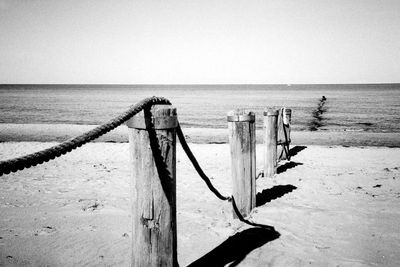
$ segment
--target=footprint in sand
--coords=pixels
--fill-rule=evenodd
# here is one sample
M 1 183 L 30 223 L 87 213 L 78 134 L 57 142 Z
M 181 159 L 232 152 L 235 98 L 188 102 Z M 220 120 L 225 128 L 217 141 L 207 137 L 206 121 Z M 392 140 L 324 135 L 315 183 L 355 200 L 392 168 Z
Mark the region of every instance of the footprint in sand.
M 399 171 L 400 169 L 400 167 L 387 168 L 387 167 L 383 169 L 384 171 L 389 172 Z
M 81 209 L 83 210 L 81 211 L 93 211 L 98 210 L 104 208 L 104 204 L 100 201 L 96 199 L 79 199 L 78 202 L 82 203 Z
M 35 231 L 34 235 L 37 236 L 42 235 L 46 235 L 55 234 L 53 233 L 57 232 L 56 228 L 51 226 L 46 226 L 42 227 L 42 229 L 39 229 Z
M 94 232 L 97 231 L 97 226 L 93 225 L 89 225 L 87 226 L 79 227 L 75 228 L 81 231 L 90 231 Z

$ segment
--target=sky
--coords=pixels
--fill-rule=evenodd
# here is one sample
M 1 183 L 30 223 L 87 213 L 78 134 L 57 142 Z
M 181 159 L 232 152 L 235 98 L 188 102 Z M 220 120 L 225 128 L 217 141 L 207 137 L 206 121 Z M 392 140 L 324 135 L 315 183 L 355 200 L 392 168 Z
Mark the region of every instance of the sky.
M 334 83 L 400 83 L 400 1 L 394 0 L 176 0 L 0 0 L 0 84 L 28 83 L 99 84 L 260 84 Z

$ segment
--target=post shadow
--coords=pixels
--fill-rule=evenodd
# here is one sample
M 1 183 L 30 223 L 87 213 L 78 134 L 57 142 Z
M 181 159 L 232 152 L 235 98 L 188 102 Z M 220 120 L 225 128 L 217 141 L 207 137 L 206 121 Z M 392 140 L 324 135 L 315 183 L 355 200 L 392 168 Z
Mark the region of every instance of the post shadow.
M 256 207 L 262 206 L 263 205 L 273 200 L 281 197 L 288 193 L 292 192 L 293 190 L 297 189 L 297 187 L 290 184 L 286 185 L 278 185 L 268 189 L 265 189 L 261 192 L 256 194 Z
M 296 155 L 301 151 L 307 148 L 307 146 L 295 146 L 289 150 L 289 154 L 291 157 Z
M 299 165 L 303 165 L 303 163 L 293 162 L 288 162 L 283 165 L 279 166 L 278 166 L 277 170 L 277 174 L 279 174 L 284 172 Z
M 206 254 L 189 265 L 187 267 L 198 267 L 207 266 L 222 267 L 231 264 L 228 266 L 237 266 L 246 256 L 248 254 L 255 249 L 260 247 L 267 243 L 279 238 L 280 234 L 272 228 L 269 229 L 257 227 L 253 227 L 237 233 L 230 237 L 218 246 Z
M 160 180 L 161 185 L 166 196 L 169 204 L 173 206 L 174 200 L 170 198 L 172 198 L 172 194 L 167 193 L 175 190 L 174 186 L 174 182 L 171 174 L 164 160 L 159 142 L 156 131 L 155 131 L 153 123 L 149 120 L 145 120 L 145 124 L 149 135 L 150 145 L 158 174 L 159 174 Z M 144 109 L 145 117 L 151 117 L 151 110 L 148 108 Z M 168 150 L 170 149 L 169 144 L 166 144 Z

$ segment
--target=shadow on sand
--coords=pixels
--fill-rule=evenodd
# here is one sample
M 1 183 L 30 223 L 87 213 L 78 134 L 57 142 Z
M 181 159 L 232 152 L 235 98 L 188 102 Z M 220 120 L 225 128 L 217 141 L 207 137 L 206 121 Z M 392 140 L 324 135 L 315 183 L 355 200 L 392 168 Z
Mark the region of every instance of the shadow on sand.
M 289 153 L 291 157 L 296 155 L 303 150 L 307 148 L 307 146 L 296 146 L 292 148 L 289 151 Z
M 299 165 L 303 165 L 303 163 L 293 162 L 288 162 L 283 165 L 279 166 L 278 166 L 277 170 L 277 174 L 279 174 L 284 172 Z
M 222 267 L 225 266 L 237 266 L 246 256 L 248 254 L 255 249 L 260 247 L 269 242 L 279 238 L 280 234 L 275 230 L 256 227 L 250 228 L 237 233 L 230 237 L 218 246 L 194 262 L 187 267 L 208 266 Z
M 227 265 L 232 266 L 236 266 L 253 250 L 260 247 L 269 242 L 278 238 L 280 235 L 272 226 L 264 225 L 259 225 L 262 227 L 255 227 L 244 230 L 235 234 L 205 255 L 189 265 L 190 266 L 211 266 L 222 267 Z M 173 194 L 167 194 L 175 189 L 171 173 L 166 164 L 167 159 L 162 154 L 162 148 L 167 151 L 170 149 L 169 142 L 165 142 L 159 141 L 152 122 L 145 121 L 149 136 L 150 142 L 150 146 L 162 187 L 171 206 L 175 206 L 175 199 L 173 199 Z M 146 117 L 151 117 L 151 111 L 145 108 L 144 112 Z M 178 266 L 178 262 L 174 262 L 173 265 Z M 234 198 L 232 199 L 235 208 Z
M 273 200 L 281 197 L 288 193 L 292 192 L 293 190 L 297 189 L 297 187 L 290 184 L 286 185 L 278 185 L 268 189 L 265 189 L 261 192 L 256 195 L 256 207 L 262 206 L 263 205 Z

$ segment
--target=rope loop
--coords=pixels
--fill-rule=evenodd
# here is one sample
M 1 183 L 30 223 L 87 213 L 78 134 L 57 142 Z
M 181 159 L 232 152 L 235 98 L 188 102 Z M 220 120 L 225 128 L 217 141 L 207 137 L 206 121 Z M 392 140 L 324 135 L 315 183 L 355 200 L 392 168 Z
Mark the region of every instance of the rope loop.
M 233 196 L 223 196 L 212 184 L 208 176 L 204 172 L 197 161 L 197 160 L 191 151 L 186 141 L 185 137 L 178 122 L 177 135 L 182 147 L 195 169 L 211 191 L 221 200 L 231 202 L 233 210 L 237 216 L 240 221 L 248 225 L 252 226 L 259 227 L 270 230 L 275 230 L 272 226 L 254 223 L 244 218 L 237 207 L 235 200 Z

